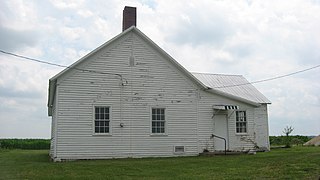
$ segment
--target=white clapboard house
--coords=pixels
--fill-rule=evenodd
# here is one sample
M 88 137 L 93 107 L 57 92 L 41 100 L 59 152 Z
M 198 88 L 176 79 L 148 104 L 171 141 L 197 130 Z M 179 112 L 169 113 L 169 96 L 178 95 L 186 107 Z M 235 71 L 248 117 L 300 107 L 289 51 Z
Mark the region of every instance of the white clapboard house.
M 52 134 L 50 155 L 54 161 L 77 159 L 99 159 L 133 157 L 195 156 L 204 151 L 221 151 L 225 149 L 224 140 L 216 136 L 226 139 L 226 149 L 232 151 L 243 151 L 253 149 L 269 150 L 268 119 L 267 105 L 271 102 L 241 75 L 230 75 L 195 73 L 189 72 L 144 34 L 135 27 L 136 21 L 136 8 L 130 7 L 125 7 L 123 21 L 123 32 L 91 52 L 49 80 L 48 113 L 52 118 Z

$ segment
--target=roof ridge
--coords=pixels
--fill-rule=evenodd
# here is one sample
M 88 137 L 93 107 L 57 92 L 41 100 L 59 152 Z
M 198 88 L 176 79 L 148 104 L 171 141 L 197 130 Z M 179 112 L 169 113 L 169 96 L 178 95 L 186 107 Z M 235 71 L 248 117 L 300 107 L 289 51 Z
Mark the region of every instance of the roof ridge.
M 217 75 L 230 76 L 242 76 L 244 75 L 236 74 L 226 74 L 212 73 L 204 73 L 194 72 L 190 72 L 193 74 L 197 74 L 210 75 Z

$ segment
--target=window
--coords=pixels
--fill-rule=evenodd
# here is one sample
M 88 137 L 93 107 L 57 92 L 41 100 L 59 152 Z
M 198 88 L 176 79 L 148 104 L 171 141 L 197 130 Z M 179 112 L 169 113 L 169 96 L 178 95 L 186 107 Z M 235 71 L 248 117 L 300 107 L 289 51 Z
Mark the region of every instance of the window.
M 183 146 L 174 146 L 174 152 L 177 153 L 184 153 L 185 151 L 185 147 Z
M 97 133 L 109 133 L 110 131 L 110 108 L 108 107 L 95 107 L 95 113 L 94 128 L 94 132 Z
M 246 115 L 246 111 L 236 111 L 236 133 L 247 133 L 247 124 Z
M 165 132 L 165 108 L 152 108 L 152 134 L 164 134 Z

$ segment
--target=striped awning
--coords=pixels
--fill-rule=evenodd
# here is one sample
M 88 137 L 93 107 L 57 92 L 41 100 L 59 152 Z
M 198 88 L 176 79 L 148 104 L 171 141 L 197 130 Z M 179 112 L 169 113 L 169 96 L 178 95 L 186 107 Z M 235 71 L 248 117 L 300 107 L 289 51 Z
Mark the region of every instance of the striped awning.
M 220 110 L 235 110 L 239 109 L 239 106 L 233 105 L 213 105 L 213 109 Z

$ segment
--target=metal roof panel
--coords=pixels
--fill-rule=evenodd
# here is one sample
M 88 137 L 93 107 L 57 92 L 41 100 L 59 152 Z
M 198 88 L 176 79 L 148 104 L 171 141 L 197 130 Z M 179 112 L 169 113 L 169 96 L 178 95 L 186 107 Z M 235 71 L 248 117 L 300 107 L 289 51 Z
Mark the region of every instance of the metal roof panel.
M 216 74 L 196 73 L 192 73 L 197 79 L 207 86 L 213 89 L 245 99 L 258 103 L 271 103 L 271 101 L 269 100 L 259 91 L 249 82 L 241 75 L 230 75 Z

